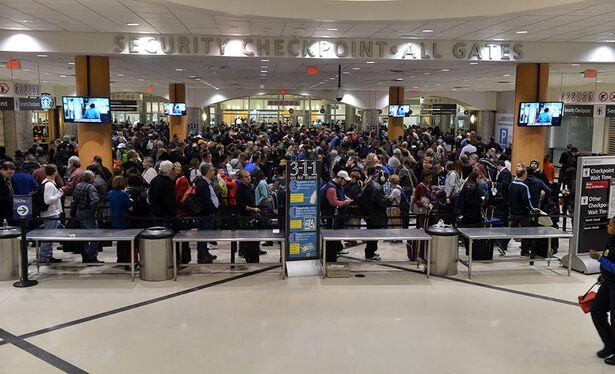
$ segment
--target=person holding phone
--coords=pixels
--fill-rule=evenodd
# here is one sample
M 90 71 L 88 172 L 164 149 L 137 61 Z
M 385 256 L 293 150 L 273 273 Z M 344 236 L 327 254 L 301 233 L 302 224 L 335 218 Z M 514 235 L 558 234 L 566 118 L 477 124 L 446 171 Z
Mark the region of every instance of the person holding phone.
M 609 365 L 615 365 L 615 217 L 610 217 L 607 228 L 609 235 L 609 240 L 605 250 L 601 253 L 595 250 L 590 250 L 589 254 L 591 258 L 600 262 L 600 268 L 601 274 L 598 280 L 600 287 L 594 300 L 592 305 L 591 312 L 592 319 L 600 337 L 604 344 L 604 348 L 597 352 L 597 357 L 604 358 L 605 363 Z M 610 314 L 610 322 L 607 314 Z

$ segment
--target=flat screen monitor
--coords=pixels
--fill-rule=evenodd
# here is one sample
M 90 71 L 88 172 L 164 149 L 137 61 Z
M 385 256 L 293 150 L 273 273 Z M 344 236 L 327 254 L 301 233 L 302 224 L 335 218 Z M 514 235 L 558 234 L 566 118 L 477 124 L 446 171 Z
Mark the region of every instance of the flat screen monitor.
M 63 113 L 65 122 L 78 123 L 111 123 L 110 98 L 83 97 L 63 97 Z
M 389 105 L 388 110 L 388 116 L 391 117 L 395 118 L 404 117 L 409 117 L 411 113 L 410 109 L 410 105 Z
M 164 115 L 179 116 L 187 115 L 186 114 L 186 103 L 172 102 L 168 102 L 170 103 L 164 103 Z
M 522 102 L 520 105 L 518 126 L 523 127 L 539 127 L 560 126 L 563 115 L 563 102 Z

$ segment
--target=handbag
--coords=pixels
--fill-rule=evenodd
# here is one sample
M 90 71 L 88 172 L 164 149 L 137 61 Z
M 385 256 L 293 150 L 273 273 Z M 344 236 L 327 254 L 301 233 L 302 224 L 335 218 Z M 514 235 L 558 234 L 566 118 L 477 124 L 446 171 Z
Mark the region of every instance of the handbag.
M 412 214 L 417 215 L 428 215 L 430 211 L 428 206 L 430 202 L 426 197 L 422 197 L 421 200 L 424 206 L 420 206 L 417 204 L 415 199 L 413 199 L 411 205 L 410 209 Z
M 593 291 L 592 290 L 598 283 L 593 284 L 590 288 L 584 295 L 578 296 L 578 301 L 579 305 L 585 314 L 588 314 L 591 310 L 592 305 L 595 298 L 597 294 Z

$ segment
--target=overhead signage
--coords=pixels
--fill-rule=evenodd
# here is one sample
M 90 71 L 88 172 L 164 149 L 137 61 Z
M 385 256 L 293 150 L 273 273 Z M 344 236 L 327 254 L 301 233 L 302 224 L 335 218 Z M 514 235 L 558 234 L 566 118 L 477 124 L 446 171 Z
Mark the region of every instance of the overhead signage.
M 8 95 L 12 94 L 12 92 L 11 88 L 12 84 L 7 82 L 0 82 L 0 95 Z
M 319 174 L 320 166 L 318 161 L 293 161 L 287 164 L 287 184 L 288 188 L 287 199 L 287 225 L 286 229 L 287 245 L 287 260 L 291 261 L 295 260 L 318 259 L 320 251 L 318 237 L 319 229 L 319 193 L 320 189 L 319 182 L 320 178 Z
M 0 97 L 0 110 L 5 111 L 11 111 L 15 110 L 15 105 L 14 98 L 10 97 Z
M 111 99 L 110 102 L 110 107 L 112 112 L 139 112 L 138 104 L 136 100 L 121 100 Z
M 594 102 L 595 95 L 594 91 L 565 91 L 560 94 L 560 100 L 565 103 L 589 103 Z
M 53 109 L 55 106 L 55 101 L 53 97 L 50 94 L 46 93 L 42 93 L 40 97 L 41 105 L 41 109 L 46 110 Z
M 114 93 L 111 93 L 110 98 L 112 100 L 142 100 L 142 94 L 138 93 L 126 92 L 118 92 Z
M 24 83 L 18 82 L 14 84 L 14 95 L 17 96 L 39 96 L 41 92 L 41 88 L 40 85 L 36 84 Z
M 592 117 L 594 113 L 594 109 L 593 105 L 565 105 L 564 108 L 564 116 L 588 117 Z
M 18 107 L 20 111 L 35 111 L 42 110 L 41 99 L 39 98 L 18 98 Z
M 32 196 L 13 196 L 13 218 L 26 220 L 32 218 Z
M 611 118 L 615 117 L 615 105 L 606 105 L 605 111 L 605 115 L 607 118 Z
M 226 37 L 216 36 L 203 37 L 188 35 L 180 36 L 148 35 L 116 34 L 113 39 L 115 47 L 114 52 L 123 54 L 168 55 L 200 55 L 223 56 L 316 58 L 374 58 L 424 60 L 437 60 L 449 57 L 455 60 L 514 61 L 523 59 L 523 44 L 518 42 L 482 42 L 460 41 L 453 42 L 433 41 L 414 41 L 359 39 L 344 39 L 284 38 L 246 37 Z
M 298 100 L 268 100 L 267 103 L 268 106 L 300 106 L 301 104 L 302 103 Z
M 508 147 L 510 142 L 512 141 L 512 135 L 514 123 L 514 114 L 510 113 L 495 113 L 495 124 L 497 137 L 497 141 L 501 146 Z

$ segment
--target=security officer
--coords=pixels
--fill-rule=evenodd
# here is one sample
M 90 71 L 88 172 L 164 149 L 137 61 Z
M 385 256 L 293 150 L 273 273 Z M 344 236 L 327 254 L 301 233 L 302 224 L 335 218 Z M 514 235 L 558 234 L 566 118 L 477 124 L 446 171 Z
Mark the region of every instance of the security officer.
M 600 262 L 600 266 L 601 274 L 598 281 L 601 285 L 593 302 L 591 310 L 592 319 L 601 339 L 604 344 L 604 348 L 597 352 L 598 357 L 605 359 L 605 363 L 609 365 L 615 365 L 615 217 L 612 217 L 609 221 L 607 229 L 610 236 L 606 250 L 601 254 L 597 251 L 591 249 L 589 253 L 590 257 Z M 610 324 L 606 314 L 610 312 Z

